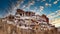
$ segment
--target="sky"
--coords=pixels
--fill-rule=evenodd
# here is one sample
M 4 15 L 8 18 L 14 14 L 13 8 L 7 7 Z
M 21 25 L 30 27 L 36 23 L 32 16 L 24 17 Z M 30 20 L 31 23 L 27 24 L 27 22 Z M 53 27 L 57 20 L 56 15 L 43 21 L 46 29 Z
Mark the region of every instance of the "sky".
M 52 22 L 52 24 L 54 24 L 60 26 L 60 21 L 56 20 L 59 19 L 60 20 L 60 0 L 20 0 L 20 3 L 19 4 L 17 4 L 17 6 L 14 6 L 18 2 L 18 0 L 0 0 L 0 17 L 4 17 L 5 15 L 9 14 L 10 10 L 13 11 L 11 12 L 13 14 L 13 13 L 16 13 L 14 11 L 16 11 L 15 8 L 17 9 L 18 8 L 24 10 L 24 11 L 32 11 L 32 12 L 36 12 L 36 14 L 42 15 L 43 14 L 47 15 L 48 18 L 50 19 L 50 22 Z M 58 21 L 59 24 L 56 24 L 56 22 Z M 10 3 L 10 1 L 12 2 Z M 13 7 L 15 7 L 14 9 Z M 7 9 L 10 8 L 10 9 Z M 9 3 L 10 3 L 10 4 Z M 12 6 L 12 7 L 11 6 Z M 12 9 L 11 8 L 12 8 Z M 13 10 L 12 10 L 13 9 Z

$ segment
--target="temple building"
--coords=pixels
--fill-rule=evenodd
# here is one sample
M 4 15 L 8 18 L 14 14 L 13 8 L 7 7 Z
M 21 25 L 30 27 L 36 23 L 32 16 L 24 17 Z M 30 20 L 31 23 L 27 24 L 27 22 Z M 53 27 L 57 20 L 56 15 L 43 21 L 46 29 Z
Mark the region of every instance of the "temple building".
M 48 23 L 49 23 L 49 21 L 48 17 L 45 17 L 47 16 L 43 14 L 42 16 L 38 15 L 35 15 L 35 12 L 28 11 L 24 11 L 20 9 L 17 9 L 17 11 L 15 15 L 23 16 L 24 17 L 25 16 L 33 18 L 40 19 L 41 22 L 41 20 Z
M 18 15 L 23 16 L 34 16 L 36 14 L 33 12 L 27 12 L 29 11 L 26 12 L 20 9 L 17 9 L 16 15 L 20 14 Z
M 44 34 L 56 34 L 57 32 L 57 30 L 54 25 L 53 25 L 49 23 L 49 19 L 46 15 L 42 14 L 44 15 L 35 15 L 35 12 L 28 11 L 24 11 L 20 9 L 17 9 L 16 14 L 15 15 L 11 15 L 11 14 L 7 16 L 4 18 L 0 19 L 0 23 L 1 21 L 0 25 L 2 23 L 4 23 L 4 28 L 9 29 L 5 32 L 11 33 L 12 32 L 13 34 L 15 30 L 15 33 L 20 34 L 22 34 L 23 31 L 23 34 L 31 34 L 29 33 L 34 34 L 41 34 L 39 33 Z M 1 25 L 0 27 L 2 27 Z M 10 30 L 11 32 L 9 32 Z M 9 28 L 6 28 L 7 27 Z M 2 32 L 3 32 L 3 31 L 2 30 Z

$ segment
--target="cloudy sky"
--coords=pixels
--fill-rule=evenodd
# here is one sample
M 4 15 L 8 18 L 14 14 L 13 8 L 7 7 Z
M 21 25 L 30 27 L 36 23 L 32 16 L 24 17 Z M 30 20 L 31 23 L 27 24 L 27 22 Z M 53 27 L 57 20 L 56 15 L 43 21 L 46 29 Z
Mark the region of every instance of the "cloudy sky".
M 33 12 L 36 12 L 36 14 L 40 14 L 41 15 L 44 14 L 47 15 L 48 18 L 51 20 L 50 22 L 53 22 L 52 24 L 55 24 L 55 25 L 60 26 L 60 25 L 59 25 L 60 23 L 59 22 L 60 21 L 60 0 L 20 0 L 20 3 L 18 3 L 18 0 L 0 0 L 0 17 L 2 17 L 5 16 L 5 14 L 8 14 L 11 10 L 13 14 L 15 10 L 14 10 L 15 8 L 18 8 L 24 10 L 24 11 L 33 11 Z M 58 21 L 58 24 L 54 23 Z M 16 4 L 17 6 L 15 6 Z M 10 8 L 9 10 L 8 8 Z M 10 6 L 10 5 L 12 5 Z M 9 4 L 10 3 L 10 4 Z M 11 6 L 12 6 L 12 7 Z M 13 8 L 12 8 L 13 7 Z M 12 9 L 11 8 L 12 8 Z M 12 9 L 13 9 L 13 10 Z M 58 20 L 59 20 L 59 21 Z

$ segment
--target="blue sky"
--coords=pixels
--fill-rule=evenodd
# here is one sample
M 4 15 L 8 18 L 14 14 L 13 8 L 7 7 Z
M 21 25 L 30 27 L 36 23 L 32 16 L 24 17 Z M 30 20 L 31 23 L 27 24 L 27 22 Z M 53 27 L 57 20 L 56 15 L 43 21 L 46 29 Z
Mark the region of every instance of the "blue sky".
M 44 14 L 48 16 L 48 15 L 51 16 L 50 14 L 54 15 L 51 13 L 56 13 L 56 11 L 60 10 L 60 0 L 24 0 L 20 2 L 20 4 L 19 8 L 26 11 L 31 11 L 38 12 L 40 14 Z M 0 0 L 0 17 L 4 17 L 2 16 L 8 13 L 9 12 L 4 10 L 7 10 L 5 9 L 9 7 L 9 0 Z M 18 0 L 12 0 L 13 4 L 14 3 Z

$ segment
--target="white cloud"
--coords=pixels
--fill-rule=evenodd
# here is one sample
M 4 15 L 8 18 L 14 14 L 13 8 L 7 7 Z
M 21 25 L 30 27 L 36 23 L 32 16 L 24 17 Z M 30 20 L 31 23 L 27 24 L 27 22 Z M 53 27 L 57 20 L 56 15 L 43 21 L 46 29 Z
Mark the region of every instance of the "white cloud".
M 50 4 L 46 3 L 45 2 L 45 6 L 48 6 Z
M 29 1 L 28 4 L 26 4 L 22 7 L 23 9 L 28 8 L 30 8 L 31 5 L 34 5 L 35 1 Z
M 12 7 L 9 7 L 9 10 L 7 10 L 8 12 L 5 16 L 5 17 L 9 15 L 10 14 L 14 15 L 16 11 L 16 9 L 20 7 L 20 5 L 21 1 L 24 1 L 22 0 L 20 0 L 15 3 L 17 4 L 12 3 Z M 24 2 L 22 2 L 22 3 L 23 3 Z M 10 13 L 10 11 L 11 11 L 11 12 Z
M 33 10 L 29 10 L 33 12 L 35 11 Z
M 43 2 L 47 0 L 45 0 L 40 1 Z
M 35 1 L 29 1 L 27 5 L 27 7 L 31 7 L 29 6 L 34 5 Z
M 24 0 L 23 2 L 22 0 L 20 4 L 24 3 Z
M 55 1 L 54 3 L 53 1 L 53 4 L 57 4 L 58 2 L 59 1 Z
M 30 4 L 30 5 L 34 5 L 35 1 L 31 1 Z
M 35 8 L 30 10 L 30 11 L 37 12 L 38 7 L 37 9 L 37 7 L 33 7 Z
M 54 18 L 59 16 L 60 14 L 60 10 L 57 10 L 57 11 L 48 15 L 48 16 L 50 19 L 54 19 Z
M 48 16 L 51 20 L 50 21 L 51 24 L 55 25 L 55 27 L 60 27 L 60 18 L 59 15 L 60 17 L 60 10 L 59 10 L 55 11 L 55 12 L 48 15 Z M 59 18 L 57 18 L 55 17 L 59 17 Z
M 45 1 L 47 0 L 43 0 L 41 1 Z
M 60 0 L 56 0 L 58 1 Z
M 60 6 L 58 6 L 59 7 L 60 9 Z
M 45 3 L 45 6 L 51 6 L 51 4 Z
M 45 8 L 42 6 L 40 6 L 40 12 Z
M 60 27 L 60 18 L 55 18 L 55 19 L 50 21 L 51 24 L 55 25 L 55 27 Z
M 51 2 L 51 0 L 48 1 Z
M 50 7 L 52 4 L 49 4 Z
M 13 5 L 12 4 L 12 8 L 11 10 L 12 12 L 8 13 L 14 15 L 16 11 L 16 8 L 17 10 L 20 6 L 21 1 L 17 1 L 17 3 Z
M 23 9 L 27 6 L 25 5 L 21 8 Z
M 39 1 L 41 0 L 36 0 Z

